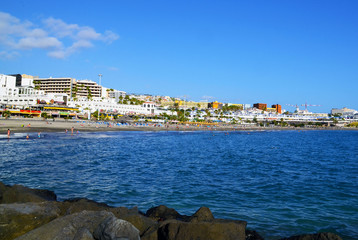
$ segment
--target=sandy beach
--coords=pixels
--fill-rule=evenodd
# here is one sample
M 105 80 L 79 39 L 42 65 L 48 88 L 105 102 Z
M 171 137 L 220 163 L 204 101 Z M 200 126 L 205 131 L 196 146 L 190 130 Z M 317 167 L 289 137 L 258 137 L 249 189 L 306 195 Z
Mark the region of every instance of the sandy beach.
M 72 120 L 56 119 L 55 121 L 51 120 L 36 119 L 14 118 L 8 119 L 0 118 L 0 135 L 6 135 L 9 128 L 12 133 L 41 132 L 61 132 L 66 130 L 70 132 L 72 127 L 74 128 L 74 132 L 85 132 L 118 131 L 248 131 L 253 130 L 257 131 L 284 130 L 320 130 L 355 130 L 357 129 L 339 128 L 305 128 L 283 127 L 259 127 L 254 126 L 246 127 L 238 125 L 222 125 L 210 127 L 204 126 L 173 124 L 169 125 L 163 125 L 151 123 L 141 124 L 119 124 L 112 122 L 97 122 L 85 120 Z
M 230 127 L 216 127 L 210 128 L 202 126 L 202 127 L 195 126 L 177 125 L 167 125 L 150 123 L 142 124 L 119 124 L 112 122 L 103 122 L 101 121 L 97 122 L 85 120 L 66 120 L 62 119 L 50 120 L 36 119 L 13 118 L 9 119 L 0 119 L 0 134 L 7 134 L 7 130 L 10 129 L 12 133 L 17 132 L 54 132 L 71 131 L 72 126 L 75 132 L 78 131 L 82 132 L 119 131 L 181 131 L 216 130 L 220 129 L 225 131 L 234 130 L 234 128 Z

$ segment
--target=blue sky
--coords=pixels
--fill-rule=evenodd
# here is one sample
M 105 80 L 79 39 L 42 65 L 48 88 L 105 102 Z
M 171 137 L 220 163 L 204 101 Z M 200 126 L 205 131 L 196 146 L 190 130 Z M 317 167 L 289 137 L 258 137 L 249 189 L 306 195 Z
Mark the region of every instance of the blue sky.
M 205 99 L 239 103 L 255 103 L 280 104 L 288 110 L 295 110 L 285 104 L 310 104 L 322 106 L 308 108 L 315 112 L 328 112 L 332 108 L 348 107 L 358 109 L 358 13 L 358 1 L 275 1 L 127 1 L 34 1 L 4 1 L 0 7 L 0 74 L 22 73 L 44 77 L 71 77 L 98 81 L 98 74 L 103 74 L 102 85 L 131 93 L 145 93 L 183 97 L 197 101 Z

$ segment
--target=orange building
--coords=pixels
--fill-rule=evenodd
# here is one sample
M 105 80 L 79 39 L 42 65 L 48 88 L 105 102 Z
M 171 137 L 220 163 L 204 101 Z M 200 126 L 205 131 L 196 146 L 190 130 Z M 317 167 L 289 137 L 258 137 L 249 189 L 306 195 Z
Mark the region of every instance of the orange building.
M 217 109 L 221 109 L 223 106 L 223 104 L 217 101 L 215 101 L 208 104 L 209 109 L 210 108 Z
M 272 105 L 272 108 L 275 108 L 277 113 L 280 113 L 281 115 L 282 111 L 281 105 L 277 104 L 274 105 Z
M 266 111 L 267 109 L 267 104 L 261 103 L 256 103 L 252 106 L 255 108 Z

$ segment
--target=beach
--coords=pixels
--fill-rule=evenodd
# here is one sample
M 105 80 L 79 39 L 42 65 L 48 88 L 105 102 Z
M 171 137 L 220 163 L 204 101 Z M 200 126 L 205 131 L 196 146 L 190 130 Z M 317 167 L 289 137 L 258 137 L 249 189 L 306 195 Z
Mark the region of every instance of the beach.
M 236 125 L 224 124 L 208 126 L 203 125 L 173 124 L 159 124 L 147 122 L 137 123 L 122 123 L 99 121 L 98 122 L 86 120 L 78 120 L 52 119 L 46 120 L 42 119 L 20 118 L 9 118 L 11 119 L 0 118 L 0 134 L 7 134 L 8 129 L 10 129 L 12 133 L 43 132 L 58 132 L 67 131 L 71 132 L 72 126 L 74 132 L 91 132 L 114 131 L 249 131 L 294 130 L 357 130 L 352 128 L 342 128 L 330 127 L 312 128 L 306 127 L 302 128 L 298 127 L 288 127 L 272 126 L 268 127 Z

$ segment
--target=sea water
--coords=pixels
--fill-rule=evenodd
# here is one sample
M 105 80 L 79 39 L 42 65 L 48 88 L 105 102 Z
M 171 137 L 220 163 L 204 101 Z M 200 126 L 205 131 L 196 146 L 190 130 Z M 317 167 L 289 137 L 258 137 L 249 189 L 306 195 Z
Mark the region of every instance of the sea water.
M 0 180 L 6 184 L 21 184 L 29 187 L 53 190 L 60 200 L 77 197 L 84 197 L 114 206 L 138 207 L 142 211 L 161 204 L 175 209 L 182 214 L 191 215 L 202 206 L 208 206 L 216 218 L 247 220 L 249 229 L 254 229 L 267 239 L 276 239 L 298 234 L 328 231 L 337 233 L 345 239 L 358 239 L 358 131 L 261 131 L 213 132 L 104 132 L 71 134 L 67 133 L 43 133 L 39 139 L 36 133 L 30 133 L 30 140 L 25 138 L 27 134 L 14 134 L 9 141 L 5 135 L 0 136 Z

